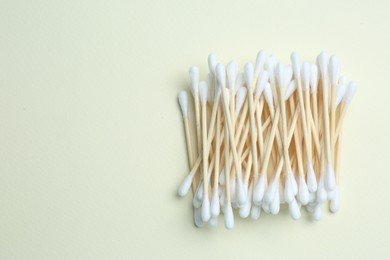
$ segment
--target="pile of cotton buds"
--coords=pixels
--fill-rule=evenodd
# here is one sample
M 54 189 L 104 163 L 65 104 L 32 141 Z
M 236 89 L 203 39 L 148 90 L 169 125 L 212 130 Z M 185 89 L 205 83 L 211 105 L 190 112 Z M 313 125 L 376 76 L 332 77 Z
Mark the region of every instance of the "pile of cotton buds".
M 221 211 L 224 215 L 224 224 L 227 229 L 232 229 L 234 225 L 233 208 L 238 210 L 240 217 L 258 219 L 262 210 L 269 214 L 279 214 L 281 204 L 287 204 L 291 216 L 294 220 L 301 218 L 301 208 L 306 207 L 316 221 L 322 217 L 323 204 L 329 201 L 330 212 L 336 212 L 339 208 L 339 190 L 340 148 L 342 127 L 346 112 L 357 88 L 356 83 L 340 75 L 340 67 L 338 59 L 323 52 L 318 55 L 316 63 L 301 62 L 297 53 L 291 53 L 291 66 L 277 62 L 275 56 L 267 56 L 264 51 L 259 51 L 254 65 L 250 62 L 246 63 L 243 72 L 238 72 L 238 64 L 234 60 L 225 65 L 217 62 L 216 54 L 209 54 L 208 59 L 209 72 L 206 81 L 199 81 L 199 68 L 191 67 L 189 71 L 194 107 L 194 117 L 189 115 L 189 105 L 187 91 L 181 91 L 178 97 L 183 116 L 190 172 L 183 180 L 178 192 L 179 196 L 185 196 L 191 188 L 193 192 L 194 220 L 197 227 L 201 227 L 207 222 L 212 226 L 216 226 Z M 190 129 L 190 125 L 195 125 L 196 129 Z M 189 123 L 189 118 L 194 120 L 193 124 Z

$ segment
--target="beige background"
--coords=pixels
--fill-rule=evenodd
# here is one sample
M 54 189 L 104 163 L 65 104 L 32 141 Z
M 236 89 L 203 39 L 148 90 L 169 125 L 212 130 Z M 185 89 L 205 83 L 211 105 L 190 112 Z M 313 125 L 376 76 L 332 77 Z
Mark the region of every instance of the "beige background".
M 1 0 L 0 5 L 0 259 L 212 259 L 369 259 L 389 259 L 390 209 L 388 204 L 390 175 L 389 168 L 389 108 L 390 88 L 388 84 L 390 50 L 389 1 L 302 1 L 118 1 L 43 1 Z M 187 169 L 183 128 L 176 96 L 178 91 L 189 86 L 187 73 L 189 65 L 198 65 L 205 76 L 208 52 L 215 51 L 224 64 L 235 57 L 241 64 L 252 59 L 261 48 L 288 63 L 290 51 L 298 51 L 304 59 L 313 60 L 322 49 L 339 56 L 343 73 L 356 80 L 360 88 L 351 106 L 345 122 L 342 160 L 342 208 L 336 215 L 326 214 L 320 222 L 311 222 L 305 213 L 300 221 L 293 222 L 285 211 L 276 217 L 264 216 L 259 221 L 237 220 L 235 230 L 228 232 L 221 224 L 216 230 L 195 228 L 192 223 L 191 198 L 179 199 L 174 194 Z

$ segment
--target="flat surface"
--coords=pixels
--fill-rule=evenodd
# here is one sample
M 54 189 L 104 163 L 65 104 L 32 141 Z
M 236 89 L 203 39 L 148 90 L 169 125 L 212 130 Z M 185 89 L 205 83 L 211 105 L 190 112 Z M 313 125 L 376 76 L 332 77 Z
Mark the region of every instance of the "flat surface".
M 390 52 L 389 0 L 371 1 L 187 1 L 38 1 L 1 0 L 0 8 L 0 259 L 222 259 L 389 259 L 390 197 L 389 151 L 390 139 L 389 105 L 390 89 L 388 85 Z M 288 62 L 290 53 L 295 50 L 305 59 L 313 61 L 321 49 L 338 55 L 344 74 L 357 81 L 360 87 L 346 118 L 342 152 L 341 211 L 334 215 L 326 214 L 320 222 L 311 222 L 305 213 L 300 221 L 292 221 L 285 210 L 277 217 L 262 216 L 260 221 L 237 220 L 235 229 L 229 232 L 221 225 L 216 229 L 196 229 L 192 223 L 191 198 L 179 199 L 175 195 L 179 183 L 188 170 L 182 122 L 176 96 L 180 89 L 188 89 L 188 66 L 199 65 L 203 78 L 206 72 L 208 52 L 215 51 L 224 64 L 235 57 L 242 64 L 254 58 L 259 49 L 275 54 L 281 61 Z

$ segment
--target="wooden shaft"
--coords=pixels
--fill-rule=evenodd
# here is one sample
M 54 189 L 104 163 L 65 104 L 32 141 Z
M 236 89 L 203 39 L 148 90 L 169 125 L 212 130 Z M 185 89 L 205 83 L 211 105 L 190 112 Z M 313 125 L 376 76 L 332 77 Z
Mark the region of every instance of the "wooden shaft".
M 230 168 L 228 165 L 230 161 L 229 137 L 229 132 L 227 124 L 227 122 L 225 119 L 224 136 L 225 145 L 224 143 L 225 166 L 225 188 L 227 203 L 231 203 L 230 184 Z
M 206 148 L 207 146 L 207 116 L 206 111 L 207 113 L 207 105 L 206 103 L 202 103 L 202 137 L 203 147 Z M 204 194 L 208 194 L 208 181 L 207 177 L 208 169 L 208 153 L 207 149 L 203 149 L 202 152 L 203 150 L 202 156 L 203 154 L 203 178 L 204 190 Z
M 287 124 L 286 107 L 284 99 L 285 93 L 285 88 L 280 86 L 279 91 L 279 103 L 281 107 L 282 126 L 282 130 L 283 138 L 282 136 L 283 146 L 283 157 L 284 155 L 286 173 L 288 172 L 292 172 L 291 168 L 291 164 L 290 160 L 289 155 L 287 140 Z M 302 106 L 301 109 L 302 111 Z
M 256 108 L 256 115 L 258 128 L 257 126 L 258 133 L 257 134 L 258 138 L 259 150 L 260 158 L 263 158 L 264 154 L 264 144 L 263 129 L 262 120 L 261 118 L 264 105 L 264 98 L 262 97 Z M 256 169 L 256 171 L 259 171 L 259 169 Z
M 216 160 L 215 158 L 214 184 L 214 188 L 217 189 L 218 187 L 219 178 L 219 174 L 220 154 L 220 148 L 221 140 L 220 142 L 221 120 L 221 113 L 219 105 L 218 107 L 217 115 L 216 128 L 215 146 L 216 144 L 215 156 Z
M 332 164 L 331 153 L 331 146 L 330 141 L 331 143 L 330 135 L 329 110 L 329 106 L 328 87 L 326 83 L 326 79 L 322 78 L 322 82 L 323 88 L 322 86 L 323 94 L 323 120 L 324 124 L 325 150 L 325 158 L 328 164 Z
M 301 143 L 301 139 L 299 135 L 298 128 L 296 128 L 294 132 L 294 138 L 296 155 L 296 159 L 298 166 L 298 171 L 300 176 L 304 176 L 304 171 L 302 161 L 302 153 L 301 148 L 302 150 Z M 290 98 L 290 107 L 291 111 L 293 111 L 295 106 L 293 98 Z
M 257 169 L 258 170 L 257 149 L 257 134 L 256 129 L 255 114 L 255 110 L 253 98 L 253 88 L 249 89 L 248 90 L 248 94 L 249 114 L 250 127 L 251 137 L 251 143 L 253 167 L 252 168 L 254 177 L 258 175 Z
M 202 147 L 201 126 L 201 122 L 200 107 L 200 102 L 199 97 L 198 95 L 194 97 L 195 115 L 196 123 L 196 127 L 197 143 L 197 147 L 198 155 L 202 154 L 201 153 Z
M 330 123 L 330 128 L 331 126 L 330 133 L 331 151 L 331 155 L 333 159 L 335 155 L 335 146 L 336 142 L 335 138 L 336 120 L 336 103 L 335 105 L 336 97 L 336 85 L 333 85 L 332 83 L 331 90 L 331 104 Z

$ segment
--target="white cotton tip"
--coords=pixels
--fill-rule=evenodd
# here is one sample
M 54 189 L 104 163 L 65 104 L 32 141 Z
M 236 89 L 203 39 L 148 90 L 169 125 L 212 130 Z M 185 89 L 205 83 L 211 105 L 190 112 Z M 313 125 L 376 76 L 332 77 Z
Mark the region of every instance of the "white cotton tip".
M 345 75 L 343 75 L 339 77 L 338 82 L 339 86 L 341 84 L 348 85 L 349 80 L 348 79 Z
M 217 58 L 216 54 L 212 53 L 210 53 L 208 57 L 208 61 L 209 71 L 213 74 L 215 74 L 215 72 L 217 64 Z
M 237 62 L 233 60 L 228 63 L 226 68 L 226 72 L 228 80 L 228 86 L 231 92 L 235 92 L 236 90 L 235 86 L 238 70 L 238 64 Z
M 190 174 L 186 176 L 186 177 L 183 181 L 179 188 L 178 192 L 179 196 L 183 197 L 184 196 L 187 194 L 191 186 L 193 179 L 194 175 L 192 174 Z
M 194 196 L 192 203 L 195 209 L 196 208 L 201 208 L 202 202 L 202 200 L 200 200 L 196 197 L 198 196 Z
M 285 66 L 284 73 L 284 86 L 286 86 L 286 88 L 292 79 L 293 77 L 293 71 L 291 66 L 290 65 L 286 65 L 288 66 Z
M 262 207 L 263 211 L 267 213 L 268 215 L 270 212 L 270 203 L 268 203 L 263 200 L 261 207 Z
M 226 86 L 226 73 L 224 65 L 219 63 L 216 68 L 217 82 L 218 84 L 221 88 Z
M 262 50 L 260 50 L 257 55 L 256 60 L 254 72 L 255 77 L 259 75 L 259 73 L 263 70 L 265 62 L 267 58 L 267 57 L 266 53 Z
M 225 227 L 229 230 L 233 229 L 234 225 L 234 219 L 233 210 L 230 204 L 228 204 L 225 206 L 224 213 L 224 221 Z
M 237 92 L 236 96 L 235 113 L 236 117 L 238 116 L 243 105 L 245 101 L 247 94 L 247 89 L 244 87 L 240 87 Z
M 237 189 L 236 180 L 235 178 L 231 178 L 230 181 L 230 195 L 231 199 L 230 197 L 232 203 L 235 203 L 237 200 Z
M 329 201 L 333 199 L 335 195 L 336 191 L 335 193 L 335 190 L 331 191 L 328 191 L 327 194 L 327 200 L 329 200 Z
M 313 93 L 317 92 L 318 86 L 319 77 L 318 74 L 318 68 L 316 64 L 311 64 L 310 75 L 310 84 L 311 92 Z
M 327 72 L 328 67 L 328 63 L 329 57 L 327 53 L 325 52 L 321 52 L 317 57 L 317 64 L 322 78 L 325 78 L 328 74 L 328 70 Z
M 255 220 L 256 220 L 260 217 L 261 213 L 261 207 L 258 205 L 256 205 L 252 204 L 251 213 L 251 218 Z
M 199 85 L 199 92 L 200 100 L 202 104 L 207 104 L 208 91 L 208 87 L 206 82 L 205 81 L 201 81 Z
M 313 219 L 317 221 L 321 219 L 322 217 L 322 203 L 318 203 L 318 204 L 314 206 L 313 215 Z
M 278 181 L 277 179 L 273 179 L 268 186 L 268 187 L 264 195 L 263 203 L 264 202 L 268 204 L 271 203 L 274 199 L 276 194 L 278 185 Z
M 335 193 L 333 197 L 330 201 L 330 206 L 329 208 L 332 213 L 336 213 L 339 209 L 340 207 L 340 203 L 339 190 L 337 186 L 334 192 L 335 192 Z
M 316 192 L 309 192 L 309 203 L 313 203 L 316 202 Z
M 188 96 L 186 91 L 180 91 L 178 95 L 178 98 L 182 113 L 183 117 L 188 117 Z
M 290 204 L 294 199 L 294 193 L 291 180 L 289 179 L 291 178 L 287 176 L 285 179 L 284 192 L 284 198 L 286 202 L 286 203 Z
M 247 193 L 247 197 L 246 202 L 243 207 L 240 208 L 239 213 L 240 217 L 243 218 L 247 218 L 249 216 L 251 208 L 252 202 L 252 186 L 253 188 L 252 184 L 249 188 L 249 191 Z
M 276 215 L 279 213 L 280 209 L 280 202 L 279 191 L 277 191 L 275 195 L 274 199 L 270 204 L 270 210 L 271 214 Z
M 261 202 L 264 196 L 266 185 L 267 178 L 266 174 L 260 174 L 260 176 L 255 184 L 253 192 L 253 202 L 257 205 L 261 205 Z
M 329 78 L 332 85 L 336 85 L 338 81 L 340 72 L 340 64 L 338 58 L 334 55 L 332 55 L 329 60 L 329 69 L 328 67 L 329 74 Z
M 191 66 L 189 70 L 189 74 L 191 85 L 191 89 L 194 96 L 196 96 L 198 95 L 199 81 L 199 68 L 194 66 Z
M 325 177 L 321 176 L 318 184 L 318 188 L 316 194 L 316 202 L 318 203 L 322 203 L 326 201 L 327 197 L 327 192 L 324 185 L 324 178 Z
M 237 190 L 236 188 L 237 194 L 237 202 L 239 207 L 241 207 L 245 205 L 247 199 L 246 190 L 245 186 L 241 178 L 237 178 Z
M 301 77 L 303 90 L 305 91 L 309 91 L 310 89 L 311 70 L 311 67 L 309 62 L 304 62 L 302 65 Z
M 297 80 L 299 78 L 300 74 L 300 69 L 301 63 L 299 55 L 295 52 L 293 52 L 290 57 L 294 74 L 294 76 Z
M 249 62 L 245 64 L 244 68 L 245 78 L 246 84 L 248 89 L 252 89 L 253 87 L 253 83 L 254 71 L 253 64 Z
M 289 205 L 289 212 L 292 218 L 292 219 L 296 220 L 300 218 L 301 216 L 301 214 L 299 206 L 295 198 L 294 197 L 290 204 Z
M 218 217 L 216 217 L 212 216 L 209 221 L 209 223 L 208 221 L 210 227 L 212 228 L 216 228 L 218 225 Z
M 292 94 L 293 94 L 297 87 L 297 83 L 296 85 L 295 81 L 291 81 L 287 86 L 285 94 L 285 100 L 288 100 Z
M 348 89 L 347 84 L 339 84 L 337 88 L 335 104 L 337 106 L 339 105 L 345 96 L 347 92 Z
M 204 226 L 204 223 L 201 217 L 201 209 L 199 208 L 194 208 L 194 222 L 196 226 L 196 227 L 200 228 Z
M 327 167 L 325 174 L 324 185 L 325 183 L 325 189 L 328 191 L 333 191 L 336 187 L 336 182 L 335 173 L 332 165 L 330 163 Z
M 282 182 L 279 182 L 279 189 L 278 189 L 280 204 L 284 204 L 286 203 L 284 199 L 284 186 Z
M 292 186 L 293 194 L 296 195 L 298 194 L 298 184 L 295 177 L 294 173 L 291 172 L 289 175 L 290 175 L 290 178 Z
M 276 65 L 275 74 L 276 82 L 278 86 L 278 87 L 283 88 L 285 87 L 284 82 L 284 77 L 285 73 L 284 72 L 285 66 L 283 64 L 279 63 L 278 63 L 277 67 Z
M 273 95 L 270 83 L 267 82 L 264 89 L 264 93 L 265 99 L 269 107 L 272 108 L 274 107 L 273 102 Z
M 213 192 L 211 202 L 211 216 L 213 217 L 217 217 L 220 213 L 220 203 L 219 198 L 218 189 L 214 189 Z
M 198 189 L 196 193 L 196 196 L 198 200 L 202 201 L 203 199 L 203 190 L 204 186 L 203 184 L 203 180 L 201 180 L 199 184 Z
M 245 86 L 245 75 L 242 71 L 241 73 L 238 73 L 236 79 L 235 85 L 236 91 L 240 88 Z
M 209 199 L 208 194 L 206 194 L 203 196 L 203 200 L 201 209 L 201 213 L 202 219 L 204 222 L 208 222 L 211 216 L 210 209 L 210 203 Z
M 225 168 L 223 168 L 220 174 L 219 179 L 219 184 L 221 185 L 225 185 Z
M 301 175 L 299 179 L 299 186 L 298 197 L 299 201 L 302 205 L 306 205 L 309 201 L 309 192 L 305 179 L 303 175 Z
M 308 162 L 307 180 L 308 191 L 309 190 L 311 192 L 316 192 L 317 190 L 317 184 L 316 175 L 314 171 L 314 169 L 312 163 Z
M 348 86 L 348 89 L 346 95 L 345 93 L 344 102 L 347 104 L 349 104 L 352 100 L 357 90 L 357 86 L 355 81 L 351 81 Z
M 269 76 L 268 72 L 263 70 L 263 71 L 260 72 L 256 87 L 255 94 L 256 97 L 260 97 L 265 88 L 266 84 L 267 82 L 268 84 Z
M 269 74 L 269 78 L 270 82 L 273 86 L 276 84 L 275 74 L 276 58 L 274 55 L 270 55 L 266 61 L 264 66 L 266 70 L 267 70 Z

